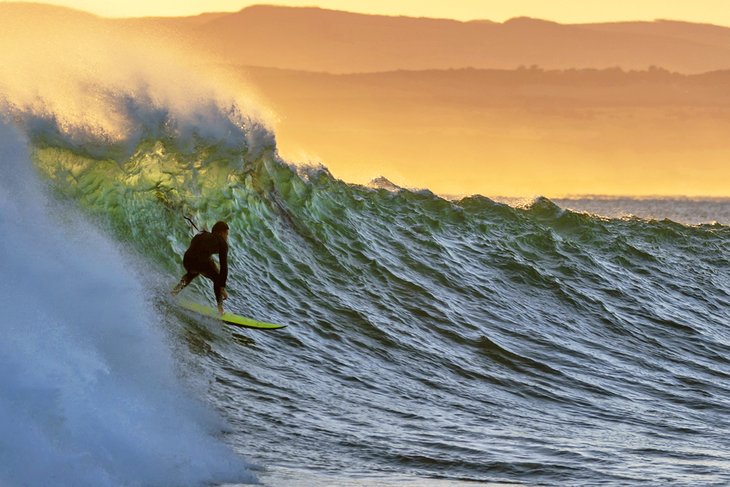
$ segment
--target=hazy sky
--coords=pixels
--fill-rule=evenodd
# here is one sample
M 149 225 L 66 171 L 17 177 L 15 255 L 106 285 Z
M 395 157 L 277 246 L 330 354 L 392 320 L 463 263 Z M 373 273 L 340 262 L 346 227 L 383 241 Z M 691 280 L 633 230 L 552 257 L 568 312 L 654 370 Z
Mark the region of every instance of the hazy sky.
M 145 16 L 154 15 L 175 16 L 188 15 L 214 11 L 236 11 L 246 6 L 263 3 L 280 5 L 313 6 L 366 13 L 451 18 L 462 20 L 481 19 L 501 21 L 518 16 L 530 16 L 566 23 L 623 20 L 653 20 L 657 18 L 730 25 L 730 11 L 728 0 L 489 0 L 269 0 L 257 2 L 242 0 L 53 0 L 44 2 L 40 2 L 67 6 L 106 16 Z

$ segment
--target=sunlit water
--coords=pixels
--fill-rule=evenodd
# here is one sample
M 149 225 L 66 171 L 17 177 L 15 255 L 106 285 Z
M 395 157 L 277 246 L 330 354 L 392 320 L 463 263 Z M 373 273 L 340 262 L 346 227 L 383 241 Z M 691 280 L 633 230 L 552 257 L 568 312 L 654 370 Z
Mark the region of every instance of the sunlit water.
M 697 210 L 694 216 L 672 202 L 621 201 L 620 210 L 612 210 L 613 201 L 569 202 L 582 212 L 569 211 L 544 198 L 518 208 L 476 197 L 450 203 L 428 193 L 393 192 L 346 185 L 318 169 L 298 174 L 269 153 L 231 165 L 224 150 L 220 159 L 211 157 L 206 172 L 190 170 L 184 157 L 173 150 L 137 153 L 116 175 L 99 174 L 94 163 L 70 185 L 58 178 L 64 161 L 90 158 L 47 147 L 36 156 L 62 196 L 76 201 L 156 269 L 156 304 L 176 340 L 184 342 L 198 373 L 209 380 L 205 396 L 231 427 L 223 440 L 257 466 L 259 479 L 269 485 L 458 485 L 464 481 L 558 485 L 657 483 L 720 485 L 730 482 L 728 447 L 730 352 L 729 227 L 718 224 L 686 225 L 662 219 L 680 212 L 690 221 L 723 220 L 712 215 L 716 202 L 687 203 Z M 182 212 L 209 224 L 221 217 L 231 224 L 230 310 L 289 326 L 277 332 L 243 331 L 180 312 L 164 297 L 181 273 L 179 261 L 191 234 Z M 175 179 L 147 190 L 129 184 L 143 157 L 145 164 L 176 168 Z M 210 300 L 209 284 L 200 281 L 189 293 Z M 649 211 L 653 220 L 638 218 Z

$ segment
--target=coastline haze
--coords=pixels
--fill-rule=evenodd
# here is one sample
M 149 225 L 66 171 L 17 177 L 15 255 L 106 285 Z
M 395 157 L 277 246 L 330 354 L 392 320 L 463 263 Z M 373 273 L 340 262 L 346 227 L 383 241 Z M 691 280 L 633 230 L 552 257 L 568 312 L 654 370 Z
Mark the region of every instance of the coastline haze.
M 617 22 L 643 20 L 670 19 L 702 23 L 715 23 L 730 26 L 730 16 L 724 19 L 720 16 L 725 5 L 721 0 L 702 0 L 683 5 L 679 2 L 665 2 L 658 0 L 646 0 L 639 3 L 627 0 L 589 6 L 576 0 L 564 0 L 547 3 L 541 0 L 527 0 L 520 3 L 496 0 L 461 0 L 454 2 L 403 0 L 396 2 L 385 0 L 372 0 L 365 5 L 346 0 L 319 0 L 315 1 L 271 0 L 265 4 L 286 7 L 317 7 L 373 15 L 443 18 L 465 21 L 480 21 L 485 20 L 502 22 L 515 17 L 530 16 L 565 23 Z M 238 11 L 258 3 L 233 0 L 213 0 L 205 3 L 204 8 L 196 0 L 145 2 L 141 1 L 117 2 L 100 2 L 96 0 L 51 0 L 44 3 L 70 7 L 108 17 L 193 16 L 211 11 L 229 13 Z M 13 0 L 0 0 L 6 2 Z

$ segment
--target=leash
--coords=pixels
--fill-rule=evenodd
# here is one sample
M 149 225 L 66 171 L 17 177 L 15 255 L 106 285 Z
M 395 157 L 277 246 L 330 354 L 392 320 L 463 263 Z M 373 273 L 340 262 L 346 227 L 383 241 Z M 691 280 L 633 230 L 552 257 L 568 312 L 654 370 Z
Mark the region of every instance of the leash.
M 183 215 L 183 216 L 188 222 L 196 231 L 198 233 L 200 233 L 201 232 L 192 220 L 192 219 L 187 216 Z

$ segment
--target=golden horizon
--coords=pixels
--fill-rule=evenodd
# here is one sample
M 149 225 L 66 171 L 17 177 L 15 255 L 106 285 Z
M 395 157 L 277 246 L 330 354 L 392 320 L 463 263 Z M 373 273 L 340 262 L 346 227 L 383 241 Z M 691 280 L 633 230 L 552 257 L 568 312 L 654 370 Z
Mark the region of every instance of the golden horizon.
M 638 2 L 631 0 L 621 0 L 591 6 L 580 0 L 558 0 L 548 4 L 542 0 L 525 0 L 519 3 L 503 0 L 459 0 L 455 2 L 404 0 L 397 2 L 386 0 L 371 0 L 367 2 L 348 0 L 269 0 L 265 1 L 209 0 L 202 9 L 198 0 L 160 0 L 153 2 L 134 0 L 123 2 L 112 2 L 97 0 L 48 0 L 36 3 L 68 7 L 104 17 L 174 17 L 191 16 L 207 13 L 236 12 L 253 5 L 264 5 L 298 7 L 316 7 L 362 14 L 450 19 L 461 21 L 488 20 L 502 22 L 517 17 L 532 17 L 567 24 L 670 20 L 730 26 L 730 12 L 722 0 L 699 0 L 692 2 L 668 2 L 653 0 Z M 0 0 L 1 3 L 15 3 L 15 0 Z

